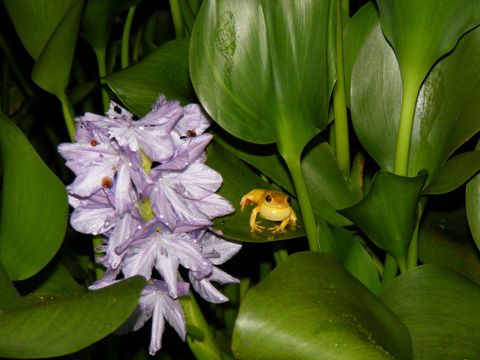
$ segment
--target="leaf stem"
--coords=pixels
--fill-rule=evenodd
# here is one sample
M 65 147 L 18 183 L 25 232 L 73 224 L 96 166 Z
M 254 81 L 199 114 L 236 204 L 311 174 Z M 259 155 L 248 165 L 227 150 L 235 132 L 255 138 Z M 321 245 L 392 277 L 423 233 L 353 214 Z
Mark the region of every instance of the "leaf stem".
M 303 220 L 306 230 L 309 246 L 311 251 L 320 252 L 320 247 L 317 238 L 317 230 L 316 223 L 308 192 L 302 170 L 300 160 L 292 159 L 285 159 L 293 180 L 300 207 Z
M 105 49 L 100 49 L 95 51 L 97 61 L 97 65 L 100 79 L 100 83 L 102 84 L 101 90 L 103 107 L 105 113 L 108 109 L 110 100 L 109 97 L 108 93 L 104 86 L 105 82 L 104 78 L 107 74 L 106 65 L 106 58 Z
M 59 98 L 60 101 L 62 105 L 62 110 L 65 123 L 70 139 L 73 142 L 75 139 L 75 126 L 73 110 L 72 106 L 66 94 L 64 93 Z
M 1 97 L 2 95 L 1 106 L 1 111 L 8 116 L 10 111 L 10 67 L 6 59 L 3 59 L 2 64 L 2 92 Z
M 336 13 L 336 69 L 337 79 L 333 91 L 333 99 L 335 122 L 335 142 L 337 162 L 341 170 L 347 178 L 349 177 L 350 167 L 350 151 L 349 142 L 348 119 L 346 107 L 345 85 L 344 72 L 343 45 L 342 5 L 342 0 L 337 0 Z
M 169 0 L 170 8 L 171 13 L 175 31 L 175 36 L 178 40 L 178 38 L 182 38 L 184 36 L 184 32 L 183 21 L 180 6 L 178 2 L 178 0 Z
M 122 35 L 121 50 L 121 68 L 123 69 L 129 66 L 129 42 L 131 30 L 132 25 L 136 9 L 136 5 L 131 7 L 130 7 L 124 26 Z
M 215 339 L 209 327 L 207 322 L 200 309 L 193 294 L 190 293 L 187 297 L 180 298 L 180 301 L 184 310 L 187 324 L 187 328 L 189 327 L 196 330 L 201 333 L 201 337 L 194 337 L 195 334 L 191 331 L 189 335 L 187 330 L 187 342 L 196 359 L 201 360 L 221 360 L 222 356 Z
M 398 272 L 398 266 L 397 262 L 394 257 L 387 253 L 384 267 L 382 281 L 382 288 L 393 280 L 396 276 Z
M 408 165 L 412 130 L 415 112 L 418 89 L 416 78 L 415 80 L 413 76 L 406 75 L 404 79 L 402 93 L 402 100 L 399 129 L 397 136 L 395 157 L 394 172 L 397 175 L 404 176 L 408 176 Z
M 420 200 L 418 206 L 417 221 L 408 250 L 407 261 L 407 270 L 417 266 L 418 258 L 418 246 L 420 221 L 422 217 L 426 204 L 426 197 Z
M 29 82 L 25 76 L 14 56 L 3 35 L 4 34 L 0 34 L 0 47 L 3 52 L 5 57 L 14 73 L 21 87 L 25 93 L 29 98 L 33 97 L 35 93 Z

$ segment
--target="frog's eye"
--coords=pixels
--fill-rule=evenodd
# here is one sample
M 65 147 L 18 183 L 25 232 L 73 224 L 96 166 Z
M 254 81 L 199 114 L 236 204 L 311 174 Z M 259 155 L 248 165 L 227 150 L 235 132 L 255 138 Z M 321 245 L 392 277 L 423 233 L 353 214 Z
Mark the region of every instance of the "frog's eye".
M 265 201 L 269 203 L 270 202 L 272 201 L 272 196 L 271 195 L 267 195 L 265 198 Z
M 291 199 L 288 195 L 287 197 L 287 201 L 290 205 L 291 203 Z

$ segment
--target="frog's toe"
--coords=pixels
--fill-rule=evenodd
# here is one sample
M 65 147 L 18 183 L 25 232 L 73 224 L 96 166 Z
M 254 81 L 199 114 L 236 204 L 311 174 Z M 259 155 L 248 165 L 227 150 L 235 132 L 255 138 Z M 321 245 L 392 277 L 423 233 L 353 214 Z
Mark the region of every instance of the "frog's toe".
M 251 227 L 251 232 L 255 232 L 256 231 L 260 232 L 265 229 L 265 227 L 260 225 L 259 226 L 259 222 L 254 222 L 256 223 L 252 226 Z
M 284 227 L 283 227 L 280 225 L 276 225 L 276 226 L 268 228 L 272 233 L 277 233 L 284 232 Z

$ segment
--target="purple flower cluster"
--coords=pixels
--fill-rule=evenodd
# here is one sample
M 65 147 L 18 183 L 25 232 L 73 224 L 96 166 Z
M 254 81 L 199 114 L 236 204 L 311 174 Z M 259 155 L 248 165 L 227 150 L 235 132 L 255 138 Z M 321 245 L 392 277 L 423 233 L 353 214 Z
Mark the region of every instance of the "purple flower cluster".
M 219 303 L 229 300 L 213 286 L 212 282 L 223 284 L 239 281 L 217 267 L 236 254 L 242 246 L 221 239 L 211 227 L 213 218 L 231 213 L 235 210 L 228 201 L 216 193 L 222 182 L 222 176 L 206 165 L 205 148 L 213 136 L 204 132 L 210 123 L 198 105 L 192 104 L 182 107 L 178 101 L 168 101 L 161 95 L 148 115 L 136 121 L 131 113 L 112 102 L 106 116 L 87 113 L 77 119 L 76 143 L 64 143 L 59 146 L 59 152 L 66 160 L 66 164 L 77 177 L 68 187 L 70 205 L 74 208 L 70 219 L 72 227 L 79 232 L 102 236 L 104 240 L 101 250 L 105 255 L 97 260 L 107 269 L 104 276 L 92 285 L 90 289 L 98 289 L 134 275 L 143 275 L 149 282 L 143 291 L 137 308 L 120 331 L 135 331 L 152 318 L 152 334 L 149 352 L 153 354 L 160 349 L 165 320 L 174 328 L 181 338 L 185 338 L 185 317 L 178 298 L 188 294 L 190 285 L 208 302 Z M 189 283 L 178 280 L 179 265 L 188 270 Z

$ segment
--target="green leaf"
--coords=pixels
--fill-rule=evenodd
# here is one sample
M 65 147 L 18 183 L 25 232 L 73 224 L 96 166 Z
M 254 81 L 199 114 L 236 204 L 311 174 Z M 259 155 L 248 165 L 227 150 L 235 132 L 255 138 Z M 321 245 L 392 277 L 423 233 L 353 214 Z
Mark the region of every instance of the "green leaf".
M 427 74 L 437 60 L 452 50 L 462 35 L 480 23 L 480 2 L 468 0 L 452 0 L 448 1 L 428 0 L 419 1 L 415 0 L 377 0 L 383 32 L 395 50 L 405 87 L 409 82 L 413 82 L 418 91 Z
M 470 152 L 462 153 L 453 157 L 447 161 L 423 192 L 425 194 L 442 194 L 450 192 L 462 185 L 471 177 L 480 170 L 480 151 L 472 151 Z
M 368 251 L 361 243 L 359 238 L 354 236 L 352 232 L 340 227 L 333 227 L 322 221 L 318 221 L 318 230 L 320 246 L 323 252 L 330 254 L 366 287 L 375 294 L 379 293 L 381 285 L 377 268 L 371 254 Z
M 478 174 L 468 182 L 466 186 L 466 199 L 465 204 L 468 223 L 472 236 L 476 244 L 478 249 L 480 249 L 480 187 L 480 174 Z M 477 144 L 476 150 L 480 149 L 480 144 Z
M 116 17 L 122 12 L 135 5 L 141 1 L 139 0 L 88 0 L 83 14 L 81 28 L 81 34 L 95 51 L 106 51 L 112 27 Z
M 428 174 L 427 184 L 434 179 L 441 166 L 458 147 L 480 130 L 480 120 L 477 105 L 480 101 L 480 93 L 476 90 L 480 83 L 480 64 L 474 60 L 480 56 L 480 29 L 475 29 L 464 36 L 454 51 L 438 63 L 430 73 L 420 91 L 417 102 L 411 142 L 408 174 L 415 175 L 422 170 L 426 170 Z M 399 121 L 402 92 L 402 86 L 399 68 L 393 51 L 377 25 L 365 42 L 352 70 L 352 121 L 356 132 L 362 144 L 368 152 L 383 169 L 392 171 L 395 157 L 395 147 Z
M 352 122 L 356 133 L 363 146 L 366 150 L 383 169 L 392 172 L 394 163 L 396 139 L 401 102 L 401 78 L 394 52 L 389 46 L 381 31 L 380 25 L 378 21 L 364 43 L 352 69 L 351 80 L 351 100 Z M 351 29 L 352 33 L 358 29 Z
M 419 94 L 412 136 L 412 140 L 409 164 L 409 173 L 414 174 L 423 169 L 427 170 L 429 178 L 428 182 L 433 180 L 438 170 L 457 148 L 469 139 L 480 130 L 480 122 L 477 105 L 480 101 L 480 94 L 477 90 L 480 83 L 480 65 L 475 59 L 480 56 L 480 27 L 463 36 L 454 52 L 438 63 L 426 80 Z
M 274 145 L 259 145 L 248 143 L 238 139 L 219 129 L 215 129 L 214 134 L 216 143 L 217 142 L 241 159 L 258 170 L 263 174 L 287 191 L 287 192 L 295 196 L 295 189 L 287 168 L 284 161 L 278 152 Z
M 12 280 L 22 280 L 35 274 L 51 260 L 61 245 L 67 224 L 68 209 L 67 196 L 64 185 L 60 181 L 43 162 L 20 130 L 6 116 L 0 115 L 0 148 L 1 170 L 3 177 L 3 186 L 0 225 L 0 260 Z
M 6 311 L 0 314 L 0 356 L 12 358 L 34 358 L 59 356 L 77 351 L 97 341 L 116 330 L 128 317 L 137 305 L 139 295 L 145 284 L 144 278 L 134 277 L 97 291 L 74 293 L 67 292 L 61 293 L 46 293 L 30 297 L 28 306 L 22 308 Z
M 417 206 L 425 179 L 424 174 L 414 178 L 402 177 L 386 172 L 380 171 L 375 177 L 367 194 L 359 203 L 349 208 L 339 211 L 351 220 L 377 245 L 396 258 L 401 268 L 404 265 L 408 248 L 416 222 Z
M 151 110 L 152 105 L 162 92 L 169 99 L 179 99 L 183 104 L 192 102 L 195 98 L 191 85 L 188 70 L 188 50 L 189 42 L 185 39 L 178 39 L 166 43 L 137 63 L 125 69 L 109 75 L 105 80 L 110 87 L 126 106 L 138 116 L 142 116 Z
M 339 168 L 333 152 L 328 143 L 322 142 L 315 146 L 306 153 L 302 161 L 302 169 L 304 174 L 311 199 L 313 209 L 324 219 L 334 225 L 341 226 L 349 225 L 348 220 L 344 218 L 339 214 L 335 212 L 332 213 L 330 209 L 340 209 L 352 205 L 361 199 L 361 192 L 352 191 Z
M 422 225 L 419 235 L 419 244 L 418 246 L 419 258 L 423 264 L 436 264 L 459 273 L 480 285 L 480 255 L 472 240 L 465 235 L 448 228 L 449 223 L 442 222 L 435 224 L 427 223 Z
M 344 28 L 344 62 L 345 84 L 347 104 L 350 104 L 350 91 L 351 75 L 354 63 L 359 54 L 366 39 L 371 33 L 377 24 L 378 22 L 378 12 L 373 2 L 368 2 L 349 19 Z
M 64 93 L 69 81 L 70 73 L 78 31 L 83 10 L 83 0 L 72 0 L 64 1 L 32 0 L 22 1 L 6 0 L 5 4 L 17 32 L 23 44 L 29 53 L 36 61 L 32 73 L 32 79 L 42 88 L 60 98 Z
M 403 322 L 407 326 L 412 338 L 415 359 L 475 359 L 480 357 L 480 344 L 478 340 L 480 333 L 480 315 L 478 311 L 478 305 L 480 301 L 480 288 L 458 274 L 434 265 L 425 265 L 413 269 L 403 274 L 388 285 L 381 295 L 381 299 Z
M 305 232 L 300 215 L 297 201 L 292 198 L 292 206 L 294 210 L 299 218 L 295 230 L 289 227 L 282 233 L 273 233 L 267 230 L 253 233 L 250 231 L 249 220 L 253 207 L 249 207 L 241 213 L 239 204 L 242 197 L 254 188 L 272 188 L 272 186 L 265 182 L 244 163 L 228 150 L 215 141 L 207 147 L 208 165 L 210 166 L 221 174 L 223 178 L 223 184 L 218 193 L 230 201 L 237 208 L 234 214 L 215 219 L 214 224 L 215 228 L 222 231 L 225 237 L 233 240 L 253 242 L 260 242 L 281 240 L 301 237 L 305 236 Z M 258 220 L 268 227 L 272 227 L 275 223 L 262 219 L 258 216 Z
M 383 359 L 394 357 L 402 359 L 412 359 L 411 343 L 408 332 L 398 318 L 369 291 L 347 272 L 329 255 L 310 252 L 293 254 L 283 262 L 255 287 L 251 289 L 242 303 L 233 334 L 232 346 L 235 356 L 240 359 Z
M 330 1 L 273 2 L 248 0 L 236 2 L 226 1 L 213 1 L 203 2 L 194 27 L 191 40 L 190 66 L 193 85 L 201 102 L 214 119 L 227 131 L 240 139 L 260 144 L 277 142 L 283 156 L 292 149 L 290 156 L 300 156 L 301 150 L 310 139 L 327 125 L 328 104 L 333 82 L 333 73 L 329 71 L 329 29 L 331 25 L 329 15 L 333 8 Z

